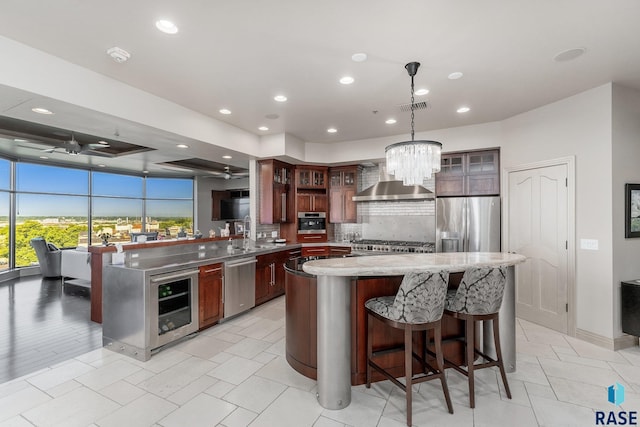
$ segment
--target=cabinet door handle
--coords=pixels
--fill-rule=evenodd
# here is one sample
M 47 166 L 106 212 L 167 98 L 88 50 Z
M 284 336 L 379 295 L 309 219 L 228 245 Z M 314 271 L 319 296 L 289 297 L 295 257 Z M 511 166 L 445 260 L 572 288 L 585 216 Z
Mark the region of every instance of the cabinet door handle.
M 204 270 L 204 273 L 213 273 L 211 272 L 221 271 L 222 269 L 222 267 L 217 268 L 212 269 Z
M 324 236 L 305 236 L 304 238 L 305 240 L 310 239 L 320 239 Z
M 282 209 L 281 208 L 282 214 L 281 221 L 284 222 L 286 222 L 287 214 L 287 205 L 286 201 L 287 199 L 287 195 L 286 193 L 282 193 L 281 195 L 281 199 Z

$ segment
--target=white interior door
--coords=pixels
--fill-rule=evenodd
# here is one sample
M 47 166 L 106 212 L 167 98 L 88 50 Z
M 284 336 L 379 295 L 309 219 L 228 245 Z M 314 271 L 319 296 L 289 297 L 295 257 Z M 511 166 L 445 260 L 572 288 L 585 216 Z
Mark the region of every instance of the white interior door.
M 516 268 L 516 316 L 564 333 L 568 330 L 567 304 L 568 300 L 568 206 L 567 183 L 567 164 L 555 165 L 509 172 L 508 180 L 509 250 L 527 257 L 527 261 Z

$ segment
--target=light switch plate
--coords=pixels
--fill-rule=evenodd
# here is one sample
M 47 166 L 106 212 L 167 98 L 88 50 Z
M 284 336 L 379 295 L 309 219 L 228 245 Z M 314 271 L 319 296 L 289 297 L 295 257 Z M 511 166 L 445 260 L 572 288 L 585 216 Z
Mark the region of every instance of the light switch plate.
M 580 248 L 586 250 L 598 250 L 599 245 L 599 241 L 596 239 L 580 239 Z

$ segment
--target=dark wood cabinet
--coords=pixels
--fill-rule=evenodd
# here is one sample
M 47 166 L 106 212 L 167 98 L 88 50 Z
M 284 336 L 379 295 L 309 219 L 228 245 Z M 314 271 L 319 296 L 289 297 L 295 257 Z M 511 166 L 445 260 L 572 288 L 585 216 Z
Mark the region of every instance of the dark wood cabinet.
M 312 193 L 297 193 L 297 212 L 327 212 L 328 206 L 328 199 L 326 194 Z
M 325 256 L 329 255 L 329 247 L 327 246 L 313 246 L 309 247 L 303 247 L 302 250 L 302 256 L 304 257 L 315 256 Z
M 338 246 L 330 246 L 329 249 L 329 255 L 332 256 L 347 255 L 351 253 L 351 247 L 349 246 L 340 247 Z
M 296 168 L 296 184 L 297 188 L 314 189 L 327 189 L 327 167 L 317 167 L 303 166 L 305 167 Z
M 293 204 L 293 200 L 291 196 L 292 190 L 293 166 L 276 160 L 271 159 L 259 161 L 260 191 L 260 211 L 259 216 L 261 224 L 266 224 L 289 223 L 295 221 L 295 216 Z
M 326 242 L 327 240 L 327 234 L 325 233 L 321 234 L 319 233 L 317 234 L 299 234 L 297 235 L 297 239 L 298 243 L 315 243 Z
M 500 195 L 499 166 L 499 149 L 458 153 L 442 154 L 441 171 L 436 174 L 436 193 L 437 197 L 447 196 Z
M 290 250 L 283 251 L 257 256 L 255 293 L 256 305 L 261 304 L 283 294 L 285 290 L 285 275 L 284 264 L 290 256 Z
M 347 255 L 351 253 L 351 249 L 350 246 L 331 246 L 326 245 L 322 246 L 313 246 L 303 247 L 300 254 L 304 257 L 313 256 L 334 256 Z
M 211 326 L 217 323 L 223 317 L 223 301 L 222 297 L 223 285 L 223 263 L 219 263 L 199 267 L 198 295 L 199 299 L 199 329 L 203 329 Z
M 312 379 L 317 379 L 317 285 L 315 277 L 286 272 L 286 279 L 286 360 L 295 370 Z M 357 385 L 366 383 L 366 343 L 367 335 L 365 302 L 371 298 L 396 294 L 402 280 L 402 276 L 389 276 L 385 277 L 360 277 L 351 281 L 351 385 Z M 461 342 L 453 339 L 464 332 L 463 322 L 446 316 L 442 321 L 443 349 L 446 358 L 457 364 L 464 364 L 464 347 Z M 402 331 L 387 326 L 374 319 L 373 344 L 375 350 L 402 345 L 404 340 Z M 404 375 L 404 360 L 402 352 L 391 352 L 378 359 L 378 363 L 397 377 Z M 414 348 L 421 348 L 423 341 L 423 334 L 414 334 Z M 372 379 L 378 381 L 386 379 L 375 370 Z M 429 350 L 434 350 L 429 344 Z
M 334 223 L 353 223 L 357 222 L 357 204 L 351 198 L 356 195 L 357 191 L 358 172 L 359 172 L 358 166 L 345 166 L 347 167 L 332 168 L 329 172 L 329 222 Z

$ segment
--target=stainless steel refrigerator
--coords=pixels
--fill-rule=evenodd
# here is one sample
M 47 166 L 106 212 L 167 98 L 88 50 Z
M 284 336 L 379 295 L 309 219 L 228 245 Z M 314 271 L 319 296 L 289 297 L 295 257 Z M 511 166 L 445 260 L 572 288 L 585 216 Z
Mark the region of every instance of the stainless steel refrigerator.
M 436 252 L 499 252 L 501 246 L 500 225 L 500 196 L 479 196 L 472 197 L 436 198 Z

